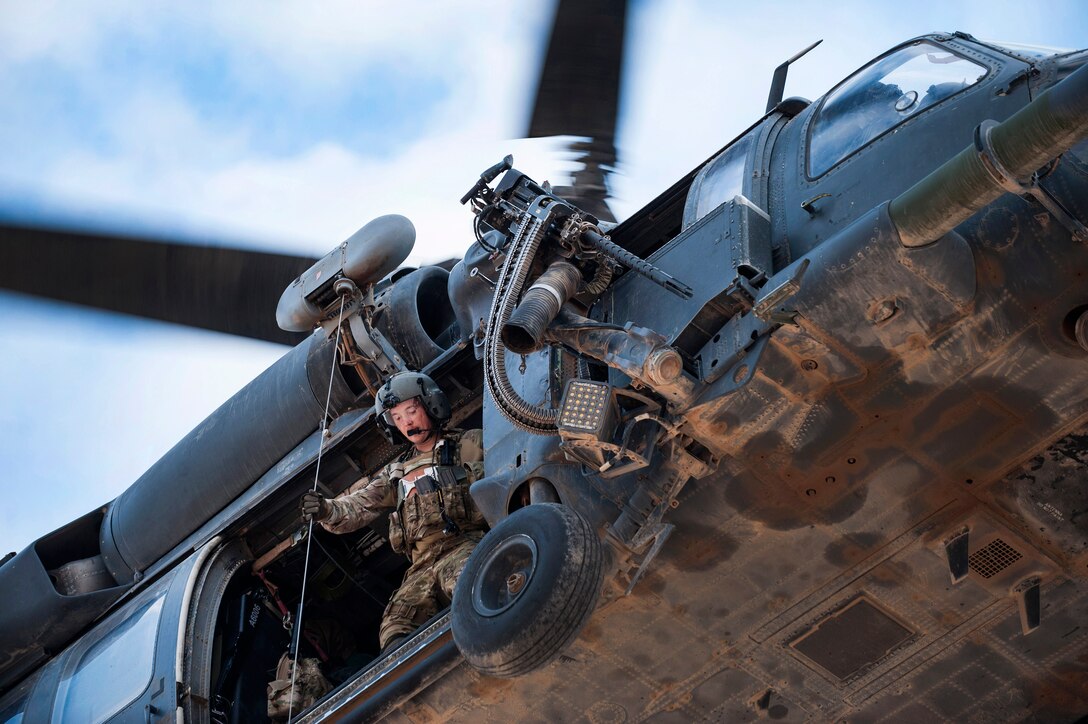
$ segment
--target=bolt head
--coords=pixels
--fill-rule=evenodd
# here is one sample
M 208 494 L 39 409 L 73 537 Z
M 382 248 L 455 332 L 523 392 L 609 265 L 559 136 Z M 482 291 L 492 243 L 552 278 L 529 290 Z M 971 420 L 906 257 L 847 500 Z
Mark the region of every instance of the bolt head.
M 507 587 L 510 593 L 516 595 L 522 590 L 526 582 L 526 576 L 522 573 L 518 572 L 510 575 L 506 580 Z
M 898 305 L 894 299 L 886 299 L 871 307 L 867 315 L 871 323 L 876 324 L 885 321 L 895 315 L 898 310 Z
M 1083 349 L 1088 350 L 1088 311 L 1086 311 L 1080 315 L 1075 325 L 1075 336 L 1077 341 Z

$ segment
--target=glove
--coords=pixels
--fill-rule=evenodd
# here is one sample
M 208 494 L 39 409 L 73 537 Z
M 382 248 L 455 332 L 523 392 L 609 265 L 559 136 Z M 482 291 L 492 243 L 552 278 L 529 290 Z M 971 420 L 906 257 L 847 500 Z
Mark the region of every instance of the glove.
M 330 517 L 332 511 L 332 507 L 330 503 L 321 493 L 314 491 L 308 491 L 300 498 L 300 508 L 303 518 L 307 520 L 311 519 L 320 521 Z

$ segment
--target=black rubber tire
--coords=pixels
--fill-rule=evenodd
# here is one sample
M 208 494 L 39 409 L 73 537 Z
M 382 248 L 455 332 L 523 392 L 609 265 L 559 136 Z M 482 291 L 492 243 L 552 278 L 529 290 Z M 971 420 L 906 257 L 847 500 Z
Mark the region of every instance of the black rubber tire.
M 502 521 L 484 537 L 469 559 L 457 583 L 452 602 L 452 628 L 454 640 L 468 663 L 485 675 L 508 678 L 519 676 L 540 668 L 555 658 L 576 638 L 594 609 L 601 589 L 603 570 L 603 553 L 601 541 L 586 520 L 571 508 L 560 504 L 542 503 L 519 509 Z M 483 600 L 487 582 L 505 578 L 503 553 L 512 546 L 522 553 L 535 545 L 535 567 L 521 591 L 502 606 L 489 607 Z

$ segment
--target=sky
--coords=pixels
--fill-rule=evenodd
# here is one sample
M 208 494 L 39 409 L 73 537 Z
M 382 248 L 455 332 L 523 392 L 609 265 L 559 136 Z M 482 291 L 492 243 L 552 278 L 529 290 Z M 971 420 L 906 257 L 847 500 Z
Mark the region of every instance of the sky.
M 391 213 L 408 215 L 418 230 L 412 266 L 461 255 L 471 240 L 471 215 L 456 202 L 485 168 L 512 152 L 516 167 L 537 179 L 561 183 L 572 166 L 557 141 L 522 139 L 552 9 L 551 2 L 464 0 L 322 2 L 98 0 L 74 2 L 0 0 L 0 217 L 184 239 L 211 238 L 240 247 L 322 256 L 375 216 Z M 285 347 L 0 293 L 0 554 L 15 550 L 116 497 L 200 421 L 286 351 Z M 815 99 L 873 57 L 902 41 L 927 32 L 964 30 L 980 38 L 1068 48 L 1088 46 L 1088 7 L 1078 0 L 957 2 L 950 0 L 731 3 L 712 0 L 632 0 L 618 134 L 620 173 L 612 179 L 613 205 L 622 220 L 761 117 L 774 67 L 819 38 L 825 42 L 791 68 L 785 95 Z

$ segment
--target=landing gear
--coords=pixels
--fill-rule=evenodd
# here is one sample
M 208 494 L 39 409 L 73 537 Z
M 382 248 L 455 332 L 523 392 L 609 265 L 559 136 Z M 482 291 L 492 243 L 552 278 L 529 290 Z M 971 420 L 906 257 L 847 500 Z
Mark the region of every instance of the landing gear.
M 452 626 L 454 639 L 468 663 L 482 673 L 499 677 L 514 677 L 533 671 L 551 661 L 573 641 L 594 609 L 602 585 L 603 557 L 602 543 L 589 523 L 571 508 L 559 504 L 543 503 L 523 507 L 505 519 L 486 535 L 474 551 L 458 581 L 452 604 Z

